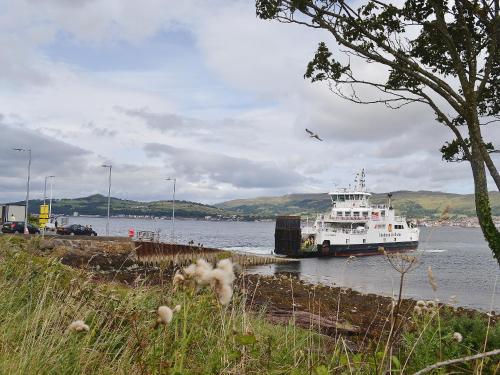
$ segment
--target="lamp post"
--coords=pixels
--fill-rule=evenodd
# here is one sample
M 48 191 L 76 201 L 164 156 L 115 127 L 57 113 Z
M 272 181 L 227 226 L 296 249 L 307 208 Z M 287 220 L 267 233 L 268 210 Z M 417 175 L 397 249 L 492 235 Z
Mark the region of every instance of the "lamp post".
M 168 177 L 164 180 L 171 181 L 173 181 L 173 190 L 172 209 L 172 242 L 175 243 L 175 202 L 176 182 L 176 178 Z
M 46 192 L 47 188 L 47 179 L 56 177 L 54 176 L 45 176 L 44 187 L 43 203 L 45 206 L 46 202 L 46 198 L 47 198 Z
M 108 192 L 108 196 L 107 215 L 106 234 L 106 236 L 109 236 L 109 232 L 110 216 L 110 202 L 111 182 L 111 177 L 112 165 L 110 164 L 103 164 L 102 167 L 107 168 L 109 168 L 109 177 Z
M 51 222 L 51 210 L 52 206 L 53 190 L 53 179 L 56 177 L 54 176 L 47 176 L 51 178 L 50 183 L 50 190 L 49 207 L 49 222 Z
M 13 150 L 21 152 L 28 152 L 29 159 L 28 160 L 28 166 L 27 187 L 26 198 L 25 213 L 24 234 L 29 234 L 28 223 L 28 219 L 29 197 L 30 179 L 31 159 L 31 149 L 15 148 L 13 148 Z

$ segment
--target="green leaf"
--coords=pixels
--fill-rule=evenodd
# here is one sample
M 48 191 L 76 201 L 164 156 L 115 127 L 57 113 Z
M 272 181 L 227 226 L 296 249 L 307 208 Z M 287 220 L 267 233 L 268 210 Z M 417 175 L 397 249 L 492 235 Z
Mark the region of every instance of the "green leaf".
M 252 345 L 256 343 L 257 342 L 256 338 L 254 334 L 240 334 L 236 336 L 236 341 L 241 345 Z
M 329 375 L 329 373 L 328 369 L 325 365 L 321 365 L 317 367 L 316 367 L 315 371 L 316 375 Z
M 391 358 L 392 364 L 393 362 L 393 366 L 396 370 L 400 370 L 401 369 L 401 365 L 399 360 L 396 356 L 392 356 Z

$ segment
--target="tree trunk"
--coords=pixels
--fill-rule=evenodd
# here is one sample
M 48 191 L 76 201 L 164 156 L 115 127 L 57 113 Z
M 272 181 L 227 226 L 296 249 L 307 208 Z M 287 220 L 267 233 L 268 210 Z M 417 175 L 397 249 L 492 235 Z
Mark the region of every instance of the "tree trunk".
M 493 179 L 496 185 L 498 190 L 500 191 L 500 175 L 496 167 L 493 162 L 489 153 L 487 151 L 483 144 L 481 148 L 481 153 L 487 167 L 491 176 Z
M 500 266 L 500 234 L 493 221 L 491 211 L 489 199 L 485 169 L 485 162 L 481 152 L 481 147 L 480 143 L 482 141 L 478 122 L 470 121 L 468 125 L 471 143 L 471 160 L 470 160 L 473 176 L 475 191 L 475 203 L 478 220 L 484 236 Z

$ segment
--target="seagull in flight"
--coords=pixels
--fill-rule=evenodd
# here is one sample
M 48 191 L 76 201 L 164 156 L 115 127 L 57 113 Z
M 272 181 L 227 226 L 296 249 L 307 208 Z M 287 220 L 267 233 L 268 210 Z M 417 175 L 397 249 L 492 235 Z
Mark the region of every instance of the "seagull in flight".
M 306 128 L 305 131 L 309 134 L 310 138 L 314 138 L 320 141 L 323 141 L 323 139 L 322 139 L 318 136 L 319 135 L 312 132 L 312 131 Z

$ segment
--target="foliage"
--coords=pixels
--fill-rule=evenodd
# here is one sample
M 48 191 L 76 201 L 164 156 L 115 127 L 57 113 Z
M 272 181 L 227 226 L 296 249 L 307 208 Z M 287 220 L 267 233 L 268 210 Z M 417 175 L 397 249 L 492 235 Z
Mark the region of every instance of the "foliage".
M 416 329 L 404 334 L 404 341 L 407 352 L 406 356 L 410 355 L 407 368 L 409 373 L 413 372 L 432 364 L 450 358 L 458 358 L 500 348 L 500 324 L 492 325 L 489 330 L 485 351 L 484 346 L 487 329 L 487 323 L 484 318 L 476 316 L 457 316 L 447 312 L 437 314 L 414 316 L 416 323 Z M 472 373 L 474 368 L 478 366 L 478 362 L 470 362 L 455 366 L 453 370 L 463 373 Z M 484 360 L 485 366 L 484 373 L 494 373 L 494 369 L 498 364 L 498 357 Z M 459 342 L 453 337 L 454 333 L 460 333 L 463 337 L 463 341 Z
M 107 197 L 99 194 L 86 197 L 71 199 L 57 199 L 53 200 L 52 207 L 53 213 L 57 215 L 72 215 L 74 211 L 84 215 L 98 215 L 105 216 L 107 213 Z M 160 216 L 171 216 L 172 212 L 172 201 L 164 201 L 142 202 L 130 200 L 125 200 L 111 197 L 111 215 L 118 215 Z M 175 213 L 177 217 L 196 218 L 221 215 L 224 216 L 230 216 L 232 214 L 216 207 L 193 202 L 179 200 L 175 202 Z M 30 200 L 29 207 L 31 213 L 38 213 L 39 206 L 43 202 L 40 200 Z
M 389 366 L 393 373 L 409 373 L 439 359 L 446 359 L 481 350 L 485 338 L 486 326 L 484 319 L 442 314 L 439 321 L 432 315 L 414 317 L 415 323 L 409 331 L 403 332 L 404 341 L 384 363 L 385 351 L 376 341 L 365 344 L 366 352 L 352 353 L 341 336 L 337 342 L 315 331 L 298 328 L 291 323 L 287 326 L 275 325 L 266 322 L 262 314 L 251 314 L 245 308 L 245 295 L 239 292 L 229 307 L 221 307 L 210 290 L 184 289 L 174 291 L 170 285 L 150 288 L 137 283 L 132 287 L 118 284 L 92 281 L 92 274 L 63 266 L 55 258 L 35 256 L 37 252 L 35 241 L 13 236 L 2 236 L 0 242 L 0 373 L 13 374 L 35 373 L 82 374 L 291 374 L 364 374 L 385 373 L 384 368 Z M 170 324 L 157 326 L 156 308 L 161 305 L 177 306 L 182 305 Z M 491 324 L 487 348 L 500 347 L 500 325 Z M 80 318 L 89 326 L 89 332 L 72 332 L 68 330 L 69 323 Z M 462 332 L 465 340 L 459 345 L 449 340 L 453 332 Z M 490 370 L 495 363 L 493 359 L 485 361 L 485 370 Z M 478 363 L 470 363 L 464 368 L 477 369 Z
M 455 138 L 441 148 L 444 159 L 450 161 L 468 160 L 474 181 L 476 213 L 484 236 L 500 265 L 500 233 L 493 223 L 488 194 L 486 169 L 500 191 L 500 174 L 489 153 L 496 151 L 492 143 L 485 141 L 482 127 L 500 121 L 500 55 L 500 1 L 434 0 L 407 0 L 397 4 L 376 0 L 365 0 L 357 3 L 345 0 L 256 0 L 256 15 L 263 19 L 273 19 L 286 23 L 293 23 L 327 31 L 339 47 L 339 54 L 332 54 L 324 41 L 320 43 L 313 60 L 308 64 L 305 76 L 313 82 L 326 81 L 333 93 L 342 98 L 360 104 L 382 103 L 390 108 L 397 109 L 412 103 L 423 104 L 435 114 L 438 123 L 449 128 Z M 387 75 L 379 74 L 375 77 L 362 74 L 369 69 L 352 70 L 353 60 L 368 64 L 376 64 Z M 377 93 L 366 99 L 359 90 L 359 87 L 368 87 L 368 93 Z

